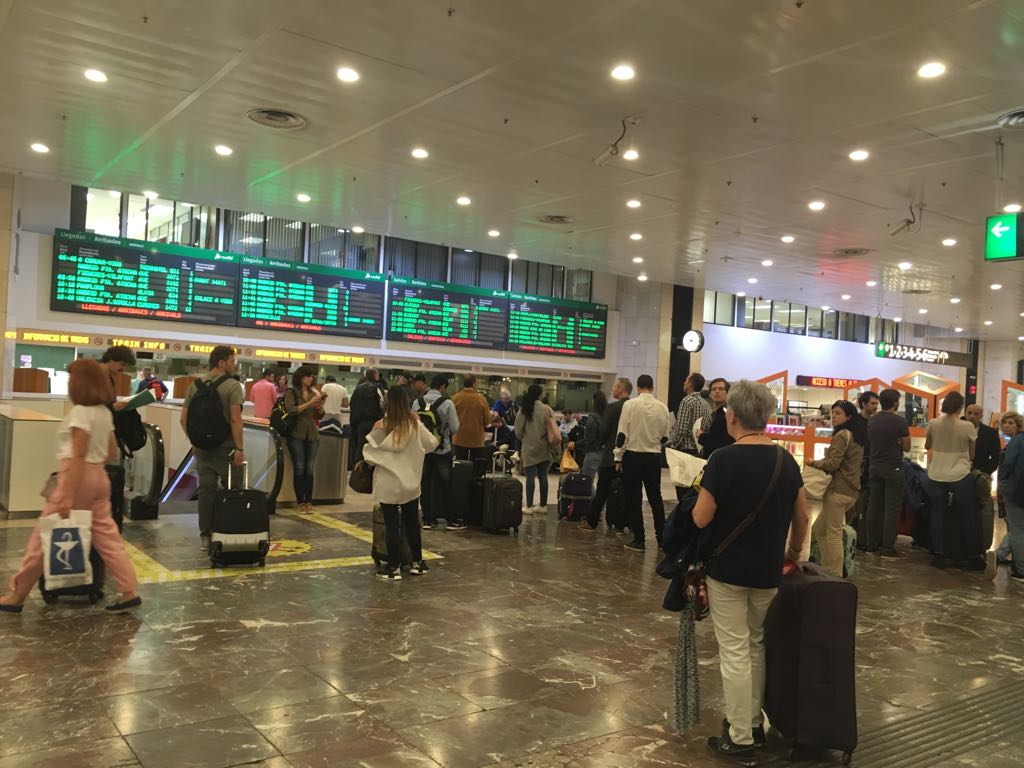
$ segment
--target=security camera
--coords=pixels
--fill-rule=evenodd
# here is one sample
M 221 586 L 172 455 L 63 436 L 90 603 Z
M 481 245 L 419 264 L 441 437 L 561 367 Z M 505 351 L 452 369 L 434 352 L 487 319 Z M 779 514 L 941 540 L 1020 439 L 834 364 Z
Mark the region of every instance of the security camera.
M 599 167 L 603 166 L 619 154 L 619 150 L 617 144 L 610 144 L 599 154 L 593 158 L 593 163 Z

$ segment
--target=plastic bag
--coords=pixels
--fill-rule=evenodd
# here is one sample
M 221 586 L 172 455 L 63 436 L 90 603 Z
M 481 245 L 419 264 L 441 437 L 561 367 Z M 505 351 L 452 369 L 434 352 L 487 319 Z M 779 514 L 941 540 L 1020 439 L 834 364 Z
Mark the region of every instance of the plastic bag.
M 563 474 L 579 471 L 579 466 L 569 449 L 565 449 L 562 454 L 559 471 Z
M 670 472 L 670 478 L 673 484 L 679 487 L 689 487 L 694 486 L 695 481 L 702 476 L 703 470 L 707 462 L 702 459 L 671 448 L 666 448 L 665 453 Z
M 93 580 L 92 566 L 90 562 L 92 510 L 72 510 L 66 520 L 58 515 L 49 515 L 39 518 L 39 531 L 43 554 L 44 576 L 46 588 L 52 590 L 91 584 Z

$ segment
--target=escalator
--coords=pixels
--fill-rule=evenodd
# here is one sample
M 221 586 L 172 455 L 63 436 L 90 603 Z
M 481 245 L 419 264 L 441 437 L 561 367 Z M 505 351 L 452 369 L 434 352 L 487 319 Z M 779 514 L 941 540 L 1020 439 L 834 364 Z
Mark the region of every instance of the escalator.
M 243 436 L 248 472 L 249 488 L 260 490 L 267 494 L 270 510 L 273 511 L 284 479 L 284 442 L 276 431 L 265 425 L 250 423 L 243 423 Z M 158 492 L 160 514 L 195 514 L 198 489 L 198 477 L 194 452 L 190 449 L 168 480 Z
M 125 469 L 125 494 L 130 516 L 134 519 L 142 519 L 148 516 L 154 518 L 159 500 L 166 463 L 164 445 L 161 431 L 157 426 L 144 422 L 143 426 L 147 434 L 146 444 L 130 457 L 123 458 L 123 465 Z M 153 509 L 152 514 L 147 515 L 140 510 Z

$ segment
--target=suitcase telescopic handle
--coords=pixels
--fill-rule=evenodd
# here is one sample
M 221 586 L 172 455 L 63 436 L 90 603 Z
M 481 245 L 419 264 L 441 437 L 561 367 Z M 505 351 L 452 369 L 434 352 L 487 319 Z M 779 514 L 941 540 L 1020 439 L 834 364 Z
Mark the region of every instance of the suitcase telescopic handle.
M 228 474 L 228 490 L 244 490 L 248 489 L 248 462 L 244 461 L 241 466 L 242 468 L 242 480 L 243 484 L 241 489 L 236 488 L 234 483 L 235 473 L 235 466 L 233 462 L 229 463 Z

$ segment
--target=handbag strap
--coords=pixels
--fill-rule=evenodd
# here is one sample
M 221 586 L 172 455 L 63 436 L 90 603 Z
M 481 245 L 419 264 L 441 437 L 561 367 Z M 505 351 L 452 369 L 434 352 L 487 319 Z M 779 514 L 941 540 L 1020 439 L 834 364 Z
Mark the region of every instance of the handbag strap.
M 748 515 L 715 549 L 704 567 L 709 567 L 711 562 L 717 557 L 753 524 L 757 516 L 773 492 L 780 476 L 783 462 L 783 449 L 776 444 L 776 460 L 771 479 L 761 498 L 755 507 Z

